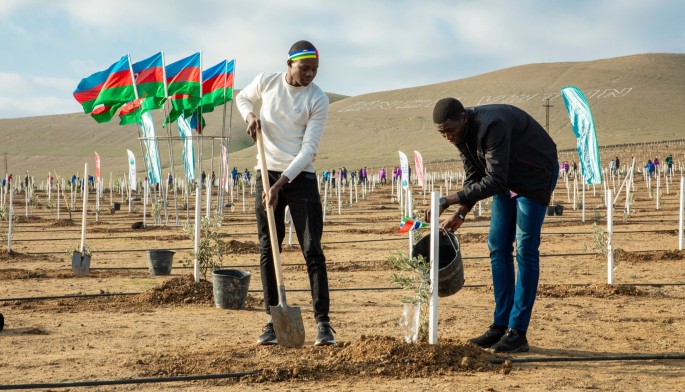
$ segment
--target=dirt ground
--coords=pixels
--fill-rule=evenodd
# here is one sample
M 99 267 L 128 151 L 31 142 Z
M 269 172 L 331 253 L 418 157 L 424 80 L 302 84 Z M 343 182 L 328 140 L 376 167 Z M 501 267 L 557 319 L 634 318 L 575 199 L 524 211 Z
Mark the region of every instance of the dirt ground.
M 389 257 L 408 250 L 407 235 L 395 234 L 401 216 L 397 202 L 391 201 L 390 185 L 380 187 L 350 206 L 347 188 L 339 214 L 337 199 L 329 201 L 323 239 L 328 262 L 331 291 L 331 317 L 338 345 L 314 348 L 315 325 L 303 261 L 296 243 L 291 249 L 286 235 L 283 258 L 290 305 L 301 307 L 305 323 L 305 348 L 259 347 L 254 344 L 266 321 L 263 308 L 252 202 L 236 200 L 234 209 L 226 208 L 222 236 L 232 244 L 222 266 L 251 271 L 250 293 L 243 310 L 221 310 L 213 304 L 211 282 L 193 283 L 190 269 L 182 262 L 190 260 L 191 242 L 176 225 L 132 229 L 132 223 L 142 221 L 142 205 L 136 203 L 137 213 L 129 213 L 124 203 L 120 211 L 88 215 L 87 243 L 93 250 L 90 274 L 76 279 L 65 250 L 80 242 L 80 212 L 75 211 L 70 223 L 65 210 L 57 223 L 55 209 L 32 207 L 26 215 L 22 193 L 14 205 L 17 216 L 11 254 L 0 255 L 0 311 L 5 315 L 5 328 L 0 334 L 0 384 L 51 383 L 248 372 L 252 375 L 231 379 L 91 387 L 92 391 L 233 390 L 327 390 L 392 391 L 396 390 L 543 391 L 605 390 L 610 391 L 684 390 L 685 362 L 681 359 L 634 359 L 638 356 L 685 355 L 685 286 L 684 251 L 678 251 L 678 181 L 675 177 L 668 194 L 662 191 L 659 210 L 640 180 L 630 215 L 624 223 L 621 197 L 614 217 L 615 285 L 607 285 L 607 259 L 595 250 L 606 227 L 605 210 L 599 208 L 601 188 L 586 191 L 586 223 L 560 181 L 554 200 L 566 206 L 562 216 L 548 216 L 542 231 L 540 289 L 528 335 L 531 352 L 497 357 L 466 342 L 484 331 L 491 322 L 493 301 L 487 245 L 488 203 L 484 203 L 480 218 L 470 214 L 459 235 L 467 285 L 459 293 L 439 300 L 439 345 L 405 344 L 399 324 L 404 294 L 391 280 Z M 176 249 L 171 276 L 150 276 L 145 251 L 149 249 Z M 429 200 L 415 190 L 416 209 L 424 209 Z M 76 298 L 39 299 L 35 297 L 70 295 Z M 622 360 L 590 361 L 613 356 L 628 357 Z M 38 201 L 45 205 L 46 194 L 38 193 Z M 80 294 L 128 294 L 84 297 Z M 186 211 L 181 209 L 181 222 L 186 222 Z

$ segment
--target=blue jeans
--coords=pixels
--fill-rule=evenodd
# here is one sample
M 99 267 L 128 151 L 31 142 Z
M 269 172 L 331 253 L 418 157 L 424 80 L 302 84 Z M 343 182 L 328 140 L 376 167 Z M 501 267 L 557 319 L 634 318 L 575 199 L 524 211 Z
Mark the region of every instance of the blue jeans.
M 537 291 L 539 276 L 539 249 L 542 225 L 546 214 L 547 207 L 522 196 L 510 197 L 509 190 L 493 196 L 491 221 L 488 239 L 491 261 L 491 266 L 495 300 L 494 322 L 495 326 L 512 328 L 520 332 L 527 332 Z M 513 252 L 514 240 L 516 244 L 516 258 L 518 266 L 518 275 L 516 278 L 513 260 Z M 556 177 L 552 176 L 551 190 L 556 186 Z
M 277 205 L 274 211 L 279 251 L 281 251 L 285 233 L 285 206 L 289 206 L 293 224 L 306 263 L 314 309 L 315 318 L 317 322 L 329 322 L 329 291 L 326 264 L 326 260 L 321 245 L 321 241 L 323 229 L 323 212 L 315 173 L 302 172 L 288 184 L 284 185 L 279 194 Z M 263 190 L 261 172 L 258 170 L 256 177 L 255 207 L 259 238 L 260 266 L 266 314 L 270 314 L 270 306 L 277 306 L 279 301 L 267 216 L 261 200 Z M 280 172 L 269 171 L 270 184 L 274 183 L 282 176 Z

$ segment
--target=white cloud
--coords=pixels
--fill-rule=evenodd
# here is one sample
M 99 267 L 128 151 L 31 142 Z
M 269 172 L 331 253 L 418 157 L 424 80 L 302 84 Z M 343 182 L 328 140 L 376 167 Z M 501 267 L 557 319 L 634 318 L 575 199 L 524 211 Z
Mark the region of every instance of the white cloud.
M 71 95 L 79 79 L 108 66 L 124 53 L 130 53 L 134 62 L 164 49 L 167 64 L 197 51 L 203 51 L 203 64 L 206 68 L 225 58 L 236 58 L 236 87 L 241 88 L 260 72 L 285 70 L 286 49 L 297 39 L 310 39 L 321 51 L 321 66 L 317 82 L 327 91 L 351 95 L 452 80 L 511 66 L 535 62 L 579 61 L 646 52 L 682 51 L 685 28 L 680 20 L 685 12 L 685 6 L 676 0 L 655 0 L 649 3 L 639 0 L 626 0 L 618 4 L 608 0 L 557 2 L 485 0 L 475 1 L 348 0 L 344 1 L 305 0 L 293 4 L 275 0 L 199 0 L 171 3 L 166 0 L 65 0 L 48 2 L 33 0 L 0 0 L 0 52 L 9 53 L 3 59 L 0 89 L 0 117 L 13 116 L 23 105 L 15 105 L 12 112 L 5 110 L 21 91 L 25 99 L 49 102 L 52 109 L 76 111 L 80 108 Z

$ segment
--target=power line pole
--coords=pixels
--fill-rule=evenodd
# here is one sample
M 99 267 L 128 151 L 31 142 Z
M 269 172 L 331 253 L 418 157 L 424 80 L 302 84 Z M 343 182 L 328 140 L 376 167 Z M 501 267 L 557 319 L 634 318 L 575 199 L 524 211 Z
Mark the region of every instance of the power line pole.
M 549 104 L 550 100 L 548 97 L 546 100 L 546 102 L 543 106 L 546 110 L 546 125 L 545 127 L 548 133 L 550 132 L 549 123 L 549 108 L 554 106 Z

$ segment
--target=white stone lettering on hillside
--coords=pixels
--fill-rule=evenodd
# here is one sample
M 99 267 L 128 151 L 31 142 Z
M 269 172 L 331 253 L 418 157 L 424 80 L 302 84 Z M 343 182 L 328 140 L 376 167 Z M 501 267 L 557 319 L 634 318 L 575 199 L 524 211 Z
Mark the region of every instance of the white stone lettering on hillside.
M 381 101 L 363 101 L 357 102 L 349 106 L 339 109 L 338 112 L 345 112 L 360 111 L 380 109 L 403 109 L 426 108 L 432 108 L 437 100 L 420 100 L 398 101 Z
M 623 97 L 629 93 L 632 89 L 632 87 L 630 88 L 623 88 L 620 92 L 616 89 L 609 89 L 603 90 L 605 91 L 596 98 L 618 98 Z
M 338 112 L 355 112 L 371 110 L 403 109 L 432 108 L 437 100 L 427 100 L 394 101 L 383 101 L 379 100 L 371 101 L 363 101 L 357 102 L 349 106 L 339 109 Z M 551 101 L 560 97 L 561 92 L 549 92 L 547 93 L 527 93 L 495 95 L 482 96 L 477 102 L 475 106 L 490 104 L 513 104 L 529 102 L 537 100 L 544 102 L 548 99 Z M 583 91 L 588 100 L 594 99 L 622 98 L 632 91 L 632 87 L 617 89 L 590 89 Z M 458 98 L 468 106 L 468 101 Z

